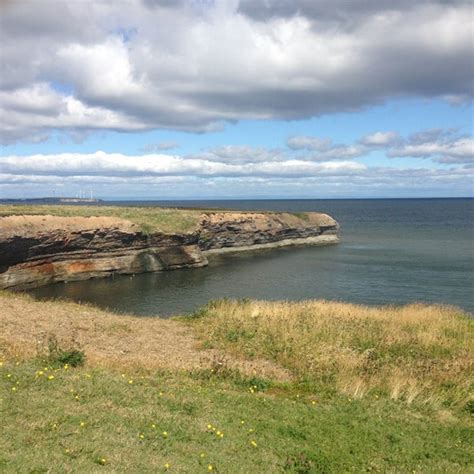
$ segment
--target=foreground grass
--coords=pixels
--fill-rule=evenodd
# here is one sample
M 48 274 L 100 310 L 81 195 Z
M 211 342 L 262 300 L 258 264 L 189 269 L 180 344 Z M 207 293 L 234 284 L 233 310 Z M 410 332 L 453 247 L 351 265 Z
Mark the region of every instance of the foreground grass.
M 395 308 L 376 308 L 312 301 L 291 304 L 242 301 L 224 301 L 212 303 L 189 319 L 171 321 L 116 315 L 87 306 L 61 302 L 37 302 L 24 296 L 3 292 L 0 301 L 0 472 L 180 472 L 271 473 L 414 472 L 419 473 L 474 472 L 472 453 L 472 403 L 469 399 L 472 353 L 472 323 L 458 309 L 418 305 Z M 46 333 L 53 334 L 62 347 L 80 340 L 80 349 L 85 352 L 87 366 L 74 368 L 50 360 L 42 348 L 38 353 L 32 346 Z M 293 377 L 275 379 L 264 365 L 259 374 L 229 362 L 241 355 L 257 360 L 272 359 L 274 370 L 282 363 Z M 227 354 L 204 364 L 198 353 Z M 202 349 L 198 349 L 192 332 L 199 336 Z M 188 354 L 184 360 L 179 353 L 179 346 Z
M 197 226 L 202 211 L 153 207 L 141 207 L 101 206 L 46 205 L 0 205 L 0 217 L 4 216 L 19 215 L 50 215 L 62 217 L 114 217 L 127 220 L 139 225 L 144 232 L 153 232 L 158 231 L 170 233 L 175 232 L 188 232 L 194 230 Z
M 360 400 L 336 396 L 328 401 L 290 391 L 283 394 L 270 386 L 250 380 L 214 376 L 211 372 L 169 373 L 164 372 L 120 373 L 109 370 L 76 368 L 54 369 L 38 361 L 18 363 L 4 362 L 0 370 L 0 391 L 2 428 L 0 438 L 0 469 L 4 472 L 213 472 L 247 473 L 304 472 L 338 473 L 343 472 L 467 472 L 472 468 L 470 456 L 470 431 L 467 419 L 455 417 L 440 419 L 439 414 L 427 408 L 407 410 L 406 405 L 394 401 L 369 398 Z
M 340 393 L 359 398 L 371 393 L 409 402 L 418 401 L 440 407 L 463 407 L 471 400 L 474 383 L 474 321 L 456 308 L 416 304 L 400 307 L 370 307 L 322 301 L 308 301 L 297 303 L 224 300 L 212 303 L 194 315 L 190 322 L 205 341 L 206 347 L 218 347 L 234 353 L 245 354 L 248 358 L 261 357 L 269 358 L 291 370 L 301 384 L 329 394 Z

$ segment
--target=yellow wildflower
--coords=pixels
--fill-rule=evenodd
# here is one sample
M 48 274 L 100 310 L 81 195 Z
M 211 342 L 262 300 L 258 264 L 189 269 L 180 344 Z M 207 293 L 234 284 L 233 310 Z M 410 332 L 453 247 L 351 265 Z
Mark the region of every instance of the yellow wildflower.
M 208 471 L 213 471 L 214 468 L 213 467 L 210 463 L 208 466 Z
M 255 447 L 257 447 L 257 445 L 256 441 L 252 440 L 251 441 L 251 445 Z
M 164 436 L 162 437 L 167 437 L 168 435 L 167 431 L 163 431 L 162 435 Z
M 48 380 L 53 380 L 54 379 L 54 375 L 49 375 L 48 378 Z
M 170 468 L 170 464 L 169 463 L 165 463 L 164 466 L 165 469 L 169 469 Z

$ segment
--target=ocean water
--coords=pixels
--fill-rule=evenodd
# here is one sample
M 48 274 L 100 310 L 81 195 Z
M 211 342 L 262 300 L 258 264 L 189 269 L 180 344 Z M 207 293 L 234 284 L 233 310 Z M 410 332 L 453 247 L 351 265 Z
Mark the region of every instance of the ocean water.
M 385 304 L 401 304 L 418 301 L 456 305 L 474 313 L 474 199 L 385 199 L 381 200 L 283 200 L 183 201 L 116 203 L 122 205 L 150 205 L 285 211 L 314 211 L 327 212 L 341 224 L 341 243 L 336 246 L 288 248 L 255 252 L 230 254 L 214 257 L 207 268 L 180 270 L 169 272 L 56 284 L 34 290 L 32 294 L 39 298 L 57 297 L 86 302 L 118 311 L 147 316 L 166 316 L 191 312 L 212 299 L 225 298 L 251 298 L 271 300 L 296 300 L 318 298 L 374 305 Z

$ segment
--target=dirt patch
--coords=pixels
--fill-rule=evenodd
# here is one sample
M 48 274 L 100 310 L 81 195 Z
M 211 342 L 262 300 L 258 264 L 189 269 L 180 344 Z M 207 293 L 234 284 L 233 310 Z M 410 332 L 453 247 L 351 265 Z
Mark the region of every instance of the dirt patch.
M 210 367 L 215 361 L 225 360 L 226 365 L 232 368 L 237 368 L 247 375 L 255 375 L 280 380 L 290 379 L 289 373 L 282 368 L 267 360 L 248 361 L 238 359 L 216 350 L 204 350 L 200 348 L 200 342 L 188 327 L 178 321 L 155 318 L 142 318 L 111 313 L 91 306 L 59 301 L 49 302 L 39 302 L 23 295 L 7 294 L 0 295 L 0 350 L 8 357 L 28 358 L 37 355 L 38 346 L 44 343 L 48 335 L 54 335 L 60 343 L 68 345 L 72 339 L 76 340 L 86 353 L 88 364 L 109 367 L 143 367 L 148 369 L 159 368 L 175 370 L 187 370 Z

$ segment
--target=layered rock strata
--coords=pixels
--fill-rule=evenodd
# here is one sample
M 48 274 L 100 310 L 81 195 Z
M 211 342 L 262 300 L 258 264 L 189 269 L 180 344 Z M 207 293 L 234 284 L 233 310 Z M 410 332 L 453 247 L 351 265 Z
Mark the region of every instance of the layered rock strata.
M 339 226 L 335 220 L 325 214 L 309 213 L 301 214 L 273 213 L 205 212 L 201 216 L 198 226 L 193 232 L 170 234 L 156 232 L 149 234 L 142 232 L 138 226 L 128 221 L 109 217 L 10 216 L 0 218 L 0 288 L 26 289 L 60 281 L 69 281 L 109 276 L 115 274 L 133 274 L 171 270 L 186 267 L 201 267 L 208 264 L 207 254 L 304 244 L 323 245 L 337 243 Z

